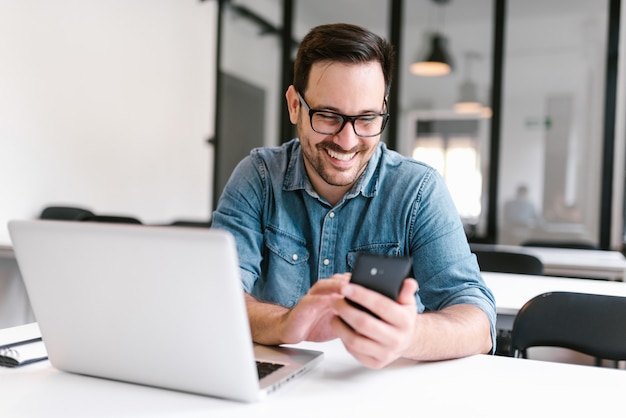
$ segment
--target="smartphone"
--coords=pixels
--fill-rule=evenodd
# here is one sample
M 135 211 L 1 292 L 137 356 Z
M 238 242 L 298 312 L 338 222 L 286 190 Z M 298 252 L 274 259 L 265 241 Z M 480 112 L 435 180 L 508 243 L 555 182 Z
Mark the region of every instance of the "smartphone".
M 407 278 L 411 270 L 412 262 L 410 257 L 395 256 L 367 253 L 357 253 L 357 255 L 351 278 L 351 282 L 361 285 L 369 289 L 374 290 L 396 301 L 405 278 Z M 375 316 L 372 312 L 352 301 L 348 299 L 346 300 L 353 305 Z

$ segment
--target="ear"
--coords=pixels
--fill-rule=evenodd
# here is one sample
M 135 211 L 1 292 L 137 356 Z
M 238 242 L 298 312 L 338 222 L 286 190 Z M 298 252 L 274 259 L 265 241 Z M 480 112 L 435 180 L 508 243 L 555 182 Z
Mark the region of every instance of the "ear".
M 285 94 L 286 99 L 291 123 L 296 125 L 298 121 L 298 114 L 300 107 L 300 101 L 297 93 L 294 86 L 290 85 Z

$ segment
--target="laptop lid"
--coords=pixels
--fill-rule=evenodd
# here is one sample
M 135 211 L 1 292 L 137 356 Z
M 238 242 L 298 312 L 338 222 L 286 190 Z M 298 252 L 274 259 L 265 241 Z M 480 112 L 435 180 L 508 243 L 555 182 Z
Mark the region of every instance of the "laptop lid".
M 322 359 L 321 352 L 281 347 L 266 347 L 252 344 L 239 272 L 235 241 L 228 232 L 214 229 L 35 220 L 9 221 L 9 230 L 20 271 L 52 365 L 65 371 L 206 395 L 248 401 L 260 399 L 295 375 L 302 373 Z M 259 381 L 254 350 L 262 350 L 262 361 L 285 363 L 277 373 Z

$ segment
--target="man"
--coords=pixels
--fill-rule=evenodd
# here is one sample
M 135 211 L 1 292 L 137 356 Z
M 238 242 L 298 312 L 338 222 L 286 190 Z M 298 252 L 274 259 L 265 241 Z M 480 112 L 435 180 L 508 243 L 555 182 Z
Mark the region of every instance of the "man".
M 522 183 L 517 189 L 515 197 L 505 203 L 504 212 L 505 225 L 509 226 L 529 228 L 534 226 L 537 221 L 537 216 L 534 205 L 530 200 L 528 194 L 528 187 Z
M 354 25 L 334 24 L 316 27 L 303 39 L 296 58 L 294 84 L 287 89 L 286 98 L 291 122 L 297 125 L 299 138 L 278 147 L 253 150 L 235 169 L 221 197 L 213 217 L 213 227 L 230 230 L 237 240 L 241 272 L 253 340 L 267 345 L 340 338 L 348 351 L 365 366 L 378 369 L 401 357 L 419 360 L 439 360 L 489 352 L 495 349 L 495 307 L 493 296 L 482 280 L 475 257 L 470 252 L 460 219 L 443 181 L 434 169 L 387 149 L 379 139 L 387 120 L 387 105 L 394 55 L 391 45 L 373 33 Z M 356 252 L 412 256 L 414 278 L 405 280 L 397 302 L 348 281 Z M 347 298 L 375 312 L 379 319 L 348 304 Z

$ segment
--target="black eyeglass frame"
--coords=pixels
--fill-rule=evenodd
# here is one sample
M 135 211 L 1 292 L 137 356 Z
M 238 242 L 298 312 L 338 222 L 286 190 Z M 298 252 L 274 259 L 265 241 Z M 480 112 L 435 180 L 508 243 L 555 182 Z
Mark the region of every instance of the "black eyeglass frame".
M 311 129 L 317 133 L 324 135 L 338 135 L 343 129 L 348 121 L 351 123 L 354 132 L 356 136 L 367 138 L 375 137 L 381 135 L 387 124 L 390 116 L 389 113 L 381 113 L 363 114 L 351 116 L 328 110 L 318 109 L 312 109 L 299 91 L 296 91 L 301 102 L 307 110 L 309 117 Z M 313 116 L 317 113 L 329 113 L 341 118 L 342 119 L 342 123 L 335 133 L 321 132 L 313 128 Z M 361 135 L 357 133 L 354 122 L 360 118 L 367 117 L 371 117 L 374 116 L 380 116 L 384 118 L 379 132 L 371 135 Z M 385 98 L 382 105 L 387 109 L 387 102 Z

